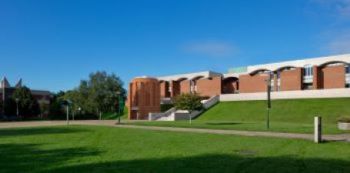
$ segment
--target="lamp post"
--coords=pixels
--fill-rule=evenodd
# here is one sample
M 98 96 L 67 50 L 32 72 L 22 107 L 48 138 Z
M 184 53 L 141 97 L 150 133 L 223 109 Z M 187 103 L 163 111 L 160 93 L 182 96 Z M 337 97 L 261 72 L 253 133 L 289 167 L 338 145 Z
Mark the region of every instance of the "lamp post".
M 266 124 L 268 130 L 270 127 L 270 117 L 271 101 L 271 86 L 272 74 L 270 71 L 268 74 L 268 79 L 266 80 L 267 86 L 267 115 Z
M 18 118 L 19 116 L 19 107 L 18 102 L 19 104 L 19 98 L 17 98 L 15 99 L 16 103 L 16 114 Z
M 81 107 L 78 107 L 78 113 L 79 113 L 79 115 L 81 114 Z M 73 115 L 73 120 L 75 120 Z M 73 114 L 74 115 L 74 114 Z
M 121 121 L 120 114 L 120 110 L 121 102 L 120 104 L 121 100 L 121 96 L 120 98 L 121 92 L 119 91 L 118 90 L 116 94 L 118 95 L 118 115 L 117 113 L 118 117 L 118 123 L 119 125 Z
M 65 100 L 64 103 L 65 106 L 66 104 L 66 122 L 68 126 L 69 124 L 69 107 L 71 103 L 72 105 L 72 101 L 70 100 Z

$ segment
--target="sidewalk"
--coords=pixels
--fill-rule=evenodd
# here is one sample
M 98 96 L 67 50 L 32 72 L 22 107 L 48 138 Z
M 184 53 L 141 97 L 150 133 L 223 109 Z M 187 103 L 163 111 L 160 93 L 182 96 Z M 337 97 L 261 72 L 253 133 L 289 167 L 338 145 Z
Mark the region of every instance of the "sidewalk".
M 70 121 L 70 125 L 87 125 L 108 126 L 120 128 L 127 128 L 148 130 L 165 131 L 179 132 L 200 133 L 213 134 L 236 135 L 242 136 L 261 137 L 270 137 L 283 138 L 294 139 L 313 140 L 313 134 L 282 133 L 278 132 L 265 132 L 251 131 L 229 130 L 209 129 L 189 128 L 167 127 L 146 126 L 132 125 L 124 125 L 126 124 L 116 125 L 116 120 L 101 120 L 103 121 L 97 120 L 78 120 L 74 121 Z M 8 128 L 29 127 L 38 127 L 53 126 L 66 125 L 66 121 L 31 121 L 27 122 L 0 122 L 0 130 L 3 128 Z M 338 134 L 336 135 L 323 135 L 323 139 L 327 141 L 341 141 L 350 142 L 350 134 Z

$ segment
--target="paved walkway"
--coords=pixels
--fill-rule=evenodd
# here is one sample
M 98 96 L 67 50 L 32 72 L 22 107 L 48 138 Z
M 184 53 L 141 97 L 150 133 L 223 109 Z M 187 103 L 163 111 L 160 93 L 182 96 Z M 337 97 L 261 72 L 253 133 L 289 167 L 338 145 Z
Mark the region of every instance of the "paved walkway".
M 101 120 L 103 121 L 95 120 L 86 120 L 82 121 L 78 121 L 70 121 L 69 125 L 70 124 L 75 125 L 89 125 L 108 126 L 120 128 L 127 128 L 149 130 L 164 131 L 183 132 L 200 133 L 213 134 L 236 135 L 244 136 L 263 137 L 270 137 L 283 138 L 296 139 L 313 140 L 313 135 L 311 134 L 283 133 L 277 132 L 264 132 L 250 131 L 230 130 L 208 129 L 189 128 L 169 127 L 144 126 L 132 125 L 120 124 L 122 125 L 116 125 L 116 120 Z M 56 126 L 61 125 L 66 125 L 66 121 L 29 121 L 27 122 L 0 122 L 0 129 L 3 128 L 29 127 Z M 338 134 L 336 135 L 323 135 L 323 139 L 327 141 L 341 141 L 350 142 L 350 134 Z

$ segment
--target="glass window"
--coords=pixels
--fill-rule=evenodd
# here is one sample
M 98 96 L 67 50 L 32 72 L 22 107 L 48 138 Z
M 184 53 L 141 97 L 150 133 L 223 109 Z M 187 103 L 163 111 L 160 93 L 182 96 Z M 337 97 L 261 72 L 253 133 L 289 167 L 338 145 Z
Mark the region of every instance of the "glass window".
M 308 65 L 304 66 L 304 76 L 313 76 L 313 67 L 311 65 Z
M 346 65 L 348 66 L 345 66 L 346 72 L 346 74 L 350 74 L 350 65 Z

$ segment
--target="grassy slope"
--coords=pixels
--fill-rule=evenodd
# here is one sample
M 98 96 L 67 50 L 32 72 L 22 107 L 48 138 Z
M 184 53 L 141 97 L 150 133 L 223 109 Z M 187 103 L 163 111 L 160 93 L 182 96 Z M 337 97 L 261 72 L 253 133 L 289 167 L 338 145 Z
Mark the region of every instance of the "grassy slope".
M 345 133 L 337 129 L 336 119 L 340 116 L 350 115 L 350 98 L 340 98 L 338 99 L 312 99 L 290 100 L 276 100 L 272 101 L 272 108 L 270 116 L 270 127 L 269 131 L 303 133 L 313 133 L 313 117 L 317 115 L 322 116 L 323 120 L 323 131 L 328 134 Z M 221 129 L 249 130 L 256 131 L 267 131 L 266 126 L 266 101 L 241 101 L 239 102 L 222 102 L 205 112 L 190 125 L 187 121 L 165 122 L 134 122 L 132 123 L 138 125 L 159 126 L 183 127 L 196 128 Z
M 96 127 L 76 126 L 62 127 L 33 128 L 0 130 L 0 172 L 33 172 L 37 173 L 46 172 L 54 173 L 59 172 L 137 172 L 141 173 L 148 172 L 215 172 L 253 172 L 271 173 L 290 172 L 315 172 L 319 173 L 338 172 L 350 172 L 350 144 L 339 142 L 316 144 L 308 141 L 268 138 L 246 137 L 206 134 L 148 131 L 133 129 L 122 129 L 106 127 Z
M 340 98 L 338 99 L 311 99 L 289 100 L 278 100 L 272 101 L 271 120 L 274 121 L 288 122 L 303 123 L 308 123 L 313 121 L 313 117 L 317 115 L 322 116 L 324 123 L 336 123 L 336 119 L 340 117 L 345 115 L 350 116 L 350 98 Z M 212 120 L 237 121 L 265 121 L 266 115 L 266 101 L 246 101 L 244 102 L 222 102 L 206 112 L 197 119 L 200 120 Z

